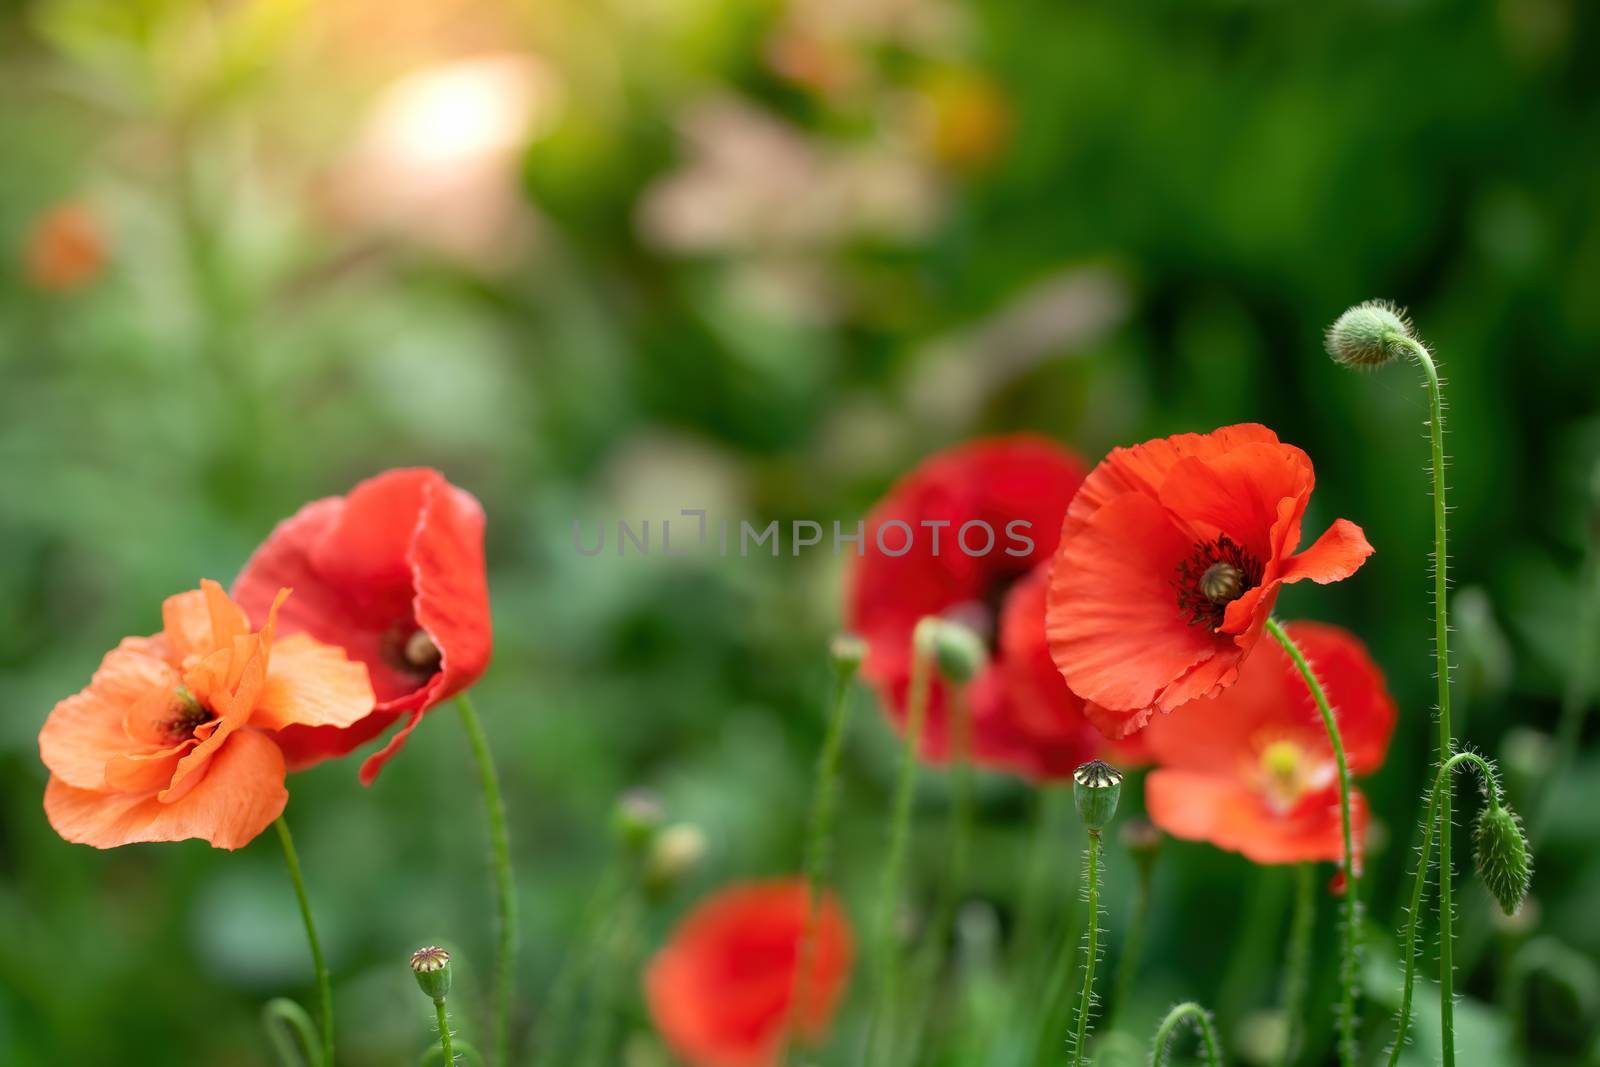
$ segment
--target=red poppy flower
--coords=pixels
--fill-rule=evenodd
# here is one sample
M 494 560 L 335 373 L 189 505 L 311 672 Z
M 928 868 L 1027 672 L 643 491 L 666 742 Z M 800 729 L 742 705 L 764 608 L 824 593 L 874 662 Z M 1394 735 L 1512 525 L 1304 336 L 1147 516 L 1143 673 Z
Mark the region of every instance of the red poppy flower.
M 1038 779 L 1063 777 L 1097 753 L 1100 740 L 1084 720 L 1082 702 L 1068 689 L 1050 659 L 1044 632 L 1045 563 L 1053 552 L 1067 505 L 1081 483 L 1084 467 L 1074 454 L 1043 438 L 1016 436 L 962 445 L 932 457 L 894 486 L 868 517 L 863 554 L 854 567 L 847 596 L 847 625 L 869 643 L 862 675 L 875 686 L 895 725 L 903 730 L 910 684 L 912 632 L 921 617 L 944 616 L 965 623 L 990 641 L 991 660 L 968 686 L 971 754 L 976 763 Z M 948 689 L 936 681 L 931 688 L 921 747 L 924 758 L 943 762 L 952 752 Z
M 1282 585 L 1308 579 L 1324 584 L 1351 576 L 1373 551 L 1359 527 L 1340 518 L 1312 545 L 1298 554 L 1302 520 L 1315 481 L 1311 462 L 1302 450 L 1282 443 L 1264 426 L 1245 424 L 1202 434 L 1184 434 L 1114 451 L 1090 474 L 1069 508 L 1050 573 L 1046 629 L 1054 662 L 1073 691 L 1094 705 L 1088 714 L 1106 736 L 1120 738 L 1145 725 L 1154 709 L 1168 710 L 1233 684 L 1241 661 L 1256 644 Z
M 649 1009 L 659 1032 L 678 1057 L 694 1067 L 766 1067 L 777 1062 L 789 1027 L 802 1039 L 814 1041 L 825 1035 L 850 971 L 854 947 L 846 918 L 831 895 L 824 898 L 818 911 L 813 953 L 804 995 L 796 1002 L 801 945 L 809 909 L 810 892 L 802 879 L 792 879 L 732 886 L 703 902 L 684 920 L 649 965 L 644 984 Z
M 302 634 L 274 640 L 274 617 L 288 590 L 277 592 L 260 633 L 251 633 L 246 617 L 215 582 L 205 581 L 200 589 L 168 598 L 163 607 L 164 631 L 151 637 L 129 637 L 105 657 L 88 688 L 56 705 L 39 734 L 40 755 L 51 774 L 43 803 L 51 825 L 66 840 L 108 849 L 128 843 L 202 838 L 218 848 L 235 849 L 249 842 L 280 814 L 286 802 L 284 758 L 272 738 L 291 724 L 347 726 L 370 714 L 374 700 L 364 667 Z
M 493 643 L 483 551 L 484 514 L 476 499 L 431 469 L 396 469 L 359 483 L 347 496 L 316 500 L 279 525 L 250 559 L 234 585 L 234 595 L 254 619 L 263 616 L 279 586 L 291 586 L 297 591 L 281 612 L 280 627 L 342 647 L 367 666 L 378 702 L 371 716 L 344 728 L 291 726 L 277 738 L 293 770 L 351 752 L 405 717 L 405 724 L 361 767 L 360 778 L 367 785 L 400 749 L 427 709 L 473 685 L 487 667 Z
M 1146 779 L 1146 803 L 1151 821 L 1176 837 L 1209 842 L 1265 865 L 1343 859 L 1337 768 L 1321 716 L 1301 675 L 1282 648 L 1272 643 L 1242 662 L 1237 683 L 1214 697 L 1201 698 L 1175 714 L 1156 716 L 1141 733 L 1156 767 Z M 1335 709 L 1352 777 L 1375 771 L 1383 762 L 1396 719 L 1396 707 L 1382 675 L 1357 637 L 1335 626 L 1299 622 L 1286 627 L 1315 670 Z M 1367 810 L 1359 793 L 1351 795 L 1358 853 Z

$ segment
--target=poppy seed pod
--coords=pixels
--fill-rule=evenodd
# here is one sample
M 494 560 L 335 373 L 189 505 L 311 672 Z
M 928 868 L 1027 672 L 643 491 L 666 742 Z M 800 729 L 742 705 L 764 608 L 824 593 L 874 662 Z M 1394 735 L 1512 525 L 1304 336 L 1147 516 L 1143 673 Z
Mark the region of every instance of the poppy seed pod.
M 1388 301 L 1369 300 L 1348 309 L 1329 328 L 1325 336 L 1325 347 L 1330 356 L 1341 365 L 1360 368 L 1374 368 L 1384 365 L 1402 354 L 1404 346 L 1396 342 L 1415 339 L 1412 327 L 1403 310 Z
M 1091 833 L 1098 834 L 1114 817 L 1118 804 L 1123 777 L 1120 771 L 1101 760 L 1095 759 L 1078 767 L 1073 774 L 1073 790 L 1075 802 L 1080 818 Z
M 410 966 L 422 991 L 433 1000 L 441 1002 L 448 994 L 451 987 L 450 954 L 439 946 L 430 946 L 417 950 L 410 958 Z
M 1478 818 L 1475 834 L 1475 864 L 1480 877 L 1507 915 L 1516 914 L 1527 894 L 1531 878 L 1531 869 L 1526 838 L 1519 818 L 1505 805 L 1494 805 L 1485 808 Z

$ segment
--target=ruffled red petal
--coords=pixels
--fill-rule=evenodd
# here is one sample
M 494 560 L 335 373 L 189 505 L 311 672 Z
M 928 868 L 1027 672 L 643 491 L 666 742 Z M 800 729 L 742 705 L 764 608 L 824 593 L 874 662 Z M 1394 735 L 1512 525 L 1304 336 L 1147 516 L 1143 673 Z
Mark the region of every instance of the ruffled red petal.
M 391 470 L 359 484 L 346 497 L 315 501 L 281 524 L 254 554 L 235 584 L 235 596 L 253 618 L 265 609 L 269 590 L 288 585 L 296 590 L 279 619 L 284 633 L 300 632 L 345 649 L 351 658 L 366 664 L 378 701 L 372 713 L 349 727 L 290 725 L 276 734 L 293 769 L 349 753 L 404 719 L 407 725 L 362 766 L 361 779 L 369 783 L 400 748 L 423 712 L 471 686 L 486 668 L 493 645 L 483 553 L 484 515 L 476 500 L 430 469 Z M 408 666 L 401 655 L 405 641 L 420 628 L 440 652 L 439 669 L 422 674 Z
M 1257 864 L 1286 864 L 1343 860 L 1342 827 L 1337 789 L 1322 791 L 1306 798 L 1290 813 L 1276 813 L 1263 798 L 1237 781 L 1195 771 L 1157 769 L 1147 776 L 1145 784 L 1146 807 L 1152 823 L 1176 837 L 1206 842 L 1226 850 L 1240 853 Z M 1367 807 L 1359 791 L 1352 794 L 1353 830 L 1359 853 L 1367 822 Z

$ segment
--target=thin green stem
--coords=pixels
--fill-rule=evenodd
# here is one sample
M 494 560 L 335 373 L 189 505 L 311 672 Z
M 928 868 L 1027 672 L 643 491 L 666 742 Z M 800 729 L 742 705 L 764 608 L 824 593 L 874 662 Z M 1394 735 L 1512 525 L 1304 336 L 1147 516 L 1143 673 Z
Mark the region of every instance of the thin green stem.
M 1090 830 L 1087 859 L 1088 926 L 1083 980 L 1080 992 L 1078 1014 L 1073 1043 L 1073 1067 L 1081 1067 L 1085 1060 L 1089 1018 L 1094 1000 L 1093 991 L 1094 974 L 1098 955 L 1100 874 L 1099 865 L 1102 843 L 1099 831 Z
M 546 1005 L 539 1015 L 540 1027 L 536 1034 L 537 1053 L 533 1061 L 536 1067 L 547 1067 L 560 1062 L 575 1020 L 579 1014 L 579 996 L 603 959 L 609 927 L 606 921 L 627 901 L 636 872 L 631 872 L 626 857 L 617 857 L 608 867 L 599 880 L 579 924 L 573 946 L 569 948 L 548 993 Z
M 1280 1067 L 1287 1067 L 1296 1060 L 1304 1029 L 1305 999 L 1308 991 L 1312 933 L 1315 919 L 1315 869 L 1311 863 L 1299 863 L 1295 869 L 1296 892 L 1285 959 L 1281 998 L 1285 1021 L 1283 1045 L 1278 1060 Z
M 859 662 L 852 661 L 835 663 L 826 730 L 817 763 L 806 845 L 805 870 L 808 889 L 808 910 L 801 941 L 798 991 L 792 1002 L 791 1020 L 804 1017 L 809 998 L 816 951 L 816 931 L 822 900 L 829 878 L 833 841 L 835 800 L 839 765 L 850 711 L 850 687 Z M 786 1060 L 789 1034 L 786 1030 L 784 1056 Z
M 466 693 L 458 695 L 456 702 L 478 772 L 485 806 L 494 872 L 498 938 L 496 958 L 495 1008 L 491 1028 L 491 1062 L 500 1067 L 508 1067 L 510 1060 L 510 1019 L 518 938 L 515 888 L 504 802 L 488 742 L 472 702 Z
M 452 1045 L 452 1038 L 445 999 L 441 997 L 434 1000 L 436 1010 L 441 1052 L 443 1057 L 443 1062 L 449 1067 L 453 1067 L 456 1061 Z
M 1444 472 L 1444 407 L 1441 385 L 1434 359 L 1422 343 L 1406 335 L 1394 335 L 1391 340 L 1406 347 L 1422 367 L 1427 380 L 1430 403 L 1431 472 L 1434 510 L 1434 561 L 1435 669 L 1437 678 L 1438 732 L 1438 761 L 1442 767 L 1454 750 L 1450 705 L 1450 668 L 1448 646 L 1448 571 L 1446 490 Z M 1439 807 L 1438 841 L 1440 869 L 1439 890 L 1439 971 L 1442 1067 L 1455 1067 L 1453 1018 L 1454 998 L 1454 944 L 1452 892 L 1452 802 L 1450 778 L 1446 777 L 1437 800 Z
M 631 973 L 636 953 L 635 944 L 644 909 L 641 891 L 631 886 L 618 905 L 612 922 L 606 932 L 598 962 L 588 1014 L 589 1021 L 582 1050 L 577 1062 L 584 1067 L 602 1067 L 615 1062 L 614 1033 L 626 976 Z
M 286 865 L 294 887 L 312 958 L 318 986 L 321 1011 L 321 1048 L 320 1067 L 334 1067 L 334 1031 L 331 981 L 317 934 L 306 891 L 299 859 L 290 832 L 281 815 L 274 823 L 285 857 Z
M 1388 1059 L 1389 1067 L 1397 1067 L 1410 1025 L 1416 962 L 1416 946 L 1422 901 L 1431 861 L 1434 832 L 1442 812 L 1440 800 L 1455 768 L 1464 763 L 1472 763 L 1485 779 L 1491 809 L 1500 807 L 1499 786 L 1492 766 L 1477 753 L 1461 751 L 1441 764 L 1429 796 L 1428 810 L 1425 818 L 1418 862 L 1411 896 L 1403 954 L 1404 966 L 1401 1002 L 1397 1017 L 1396 1034 Z
M 1340 794 L 1340 813 L 1343 854 L 1342 863 L 1345 884 L 1343 898 L 1343 920 L 1341 926 L 1340 1001 L 1337 1015 L 1340 1059 L 1344 1067 L 1354 1067 L 1358 1053 L 1355 1032 L 1356 1002 L 1359 880 L 1356 872 L 1351 800 L 1352 785 L 1342 738 L 1332 709 L 1322 685 L 1302 652 L 1277 619 L 1269 617 L 1265 627 L 1289 655 L 1308 687 L 1318 707 L 1335 756 Z
M 1105 1027 L 1112 1030 L 1118 1017 L 1131 997 L 1134 980 L 1137 974 L 1150 914 L 1152 901 L 1153 861 L 1141 864 L 1137 884 L 1137 897 L 1132 919 L 1123 944 L 1113 988 L 1113 996 Z
M 1171 1041 L 1179 1026 L 1186 1022 L 1193 1022 L 1202 1040 L 1207 1067 L 1221 1067 L 1222 1061 L 1216 1036 L 1210 1015 L 1200 1004 L 1191 1001 L 1178 1004 L 1171 1009 L 1159 1025 L 1154 1040 L 1151 1059 L 1152 1067 L 1165 1067 L 1168 1061 Z
M 867 1062 L 875 1067 L 892 1063 L 892 1039 L 887 1038 L 899 998 L 900 966 L 897 929 L 903 878 L 911 832 L 912 811 L 920 753 L 921 738 L 929 698 L 931 666 L 926 653 L 914 638 L 903 751 L 892 807 L 888 848 L 880 884 L 877 917 L 877 962 L 880 974 L 878 995 L 866 1038 Z M 887 1040 L 891 1047 L 879 1050 L 879 1040 Z

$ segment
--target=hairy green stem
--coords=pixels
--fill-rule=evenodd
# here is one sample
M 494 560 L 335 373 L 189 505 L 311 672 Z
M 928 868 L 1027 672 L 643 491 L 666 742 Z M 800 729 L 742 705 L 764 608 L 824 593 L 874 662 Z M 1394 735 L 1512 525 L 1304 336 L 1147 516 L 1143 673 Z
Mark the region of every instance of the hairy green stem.
M 456 1060 L 452 1045 L 452 1039 L 445 999 L 441 997 L 434 1000 L 436 1009 L 440 1046 L 444 1064 L 448 1067 L 454 1067 Z
M 510 1020 L 518 939 L 514 877 L 503 797 L 488 742 L 473 704 L 464 692 L 456 701 L 478 773 L 485 807 L 495 881 L 497 932 L 495 1003 L 491 1028 L 491 1062 L 501 1067 L 510 1065 Z
M 299 859 L 288 827 L 281 815 L 274 824 L 285 858 L 286 865 L 294 887 L 313 962 L 318 987 L 321 1013 L 321 1054 L 318 1064 L 322 1067 L 334 1067 L 334 1030 L 331 980 L 316 931 L 305 887 Z
M 1491 809 L 1500 807 L 1500 788 L 1492 766 L 1477 753 L 1461 752 L 1451 757 L 1441 765 L 1430 793 L 1416 873 L 1413 885 L 1403 953 L 1404 965 L 1401 1002 L 1397 1016 L 1396 1035 L 1388 1059 L 1389 1067 L 1397 1067 L 1410 1025 L 1416 961 L 1416 945 L 1422 901 L 1432 854 L 1433 837 L 1443 811 L 1439 798 L 1444 795 L 1454 769 L 1464 763 L 1471 763 L 1482 775 L 1486 783 Z
M 911 671 L 901 764 L 892 805 L 888 849 L 879 890 L 877 917 L 877 963 L 879 970 L 879 988 L 867 1035 L 867 1064 L 878 1067 L 892 1063 L 892 1017 L 898 1006 L 900 975 L 897 927 L 904 872 L 911 833 L 912 812 L 920 753 L 921 737 L 929 699 L 931 667 L 926 652 L 913 639 Z M 889 1047 L 880 1049 L 879 1041 L 886 1041 Z
M 1315 915 L 1315 869 L 1311 863 L 1299 863 L 1295 868 L 1296 889 L 1282 983 L 1281 1001 L 1285 1019 L 1284 1040 L 1277 1063 L 1282 1067 L 1287 1067 L 1296 1059 L 1304 1028 L 1305 999 L 1308 991 L 1311 944 Z
M 1186 1022 L 1193 1022 L 1202 1040 L 1207 1067 L 1221 1067 L 1222 1061 L 1210 1014 L 1199 1004 L 1191 1001 L 1178 1004 L 1171 1009 L 1159 1025 L 1154 1039 L 1151 1057 L 1152 1067 L 1165 1067 L 1168 1061 L 1171 1041 L 1179 1026 Z
M 1088 834 L 1089 840 L 1087 858 L 1087 891 L 1088 917 L 1086 951 L 1083 979 L 1080 992 L 1078 1014 L 1073 1043 L 1073 1067 L 1081 1067 L 1085 1060 L 1089 1018 L 1093 1002 L 1093 983 L 1098 951 L 1099 919 L 1099 889 L 1100 877 L 1099 864 L 1102 847 L 1101 833 L 1091 829 Z
M 1344 876 L 1343 919 L 1341 926 L 1340 1001 L 1337 1015 L 1340 1059 L 1344 1067 L 1354 1067 L 1358 1053 L 1355 1031 L 1356 985 L 1358 978 L 1357 948 L 1359 932 L 1357 928 L 1359 881 L 1356 873 L 1351 799 L 1352 785 L 1342 738 L 1332 709 L 1322 685 L 1302 652 L 1277 619 L 1269 617 L 1265 627 L 1288 654 L 1306 683 L 1318 707 L 1335 756 L 1340 794 L 1340 812 L 1343 854 L 1342 867 Z
M 1435 362 L 1424 344 L 1407 335 L 1395 334 L 1389 340 L 1408 349 L 1424 370 L 1430 402 L 1431 475 L 1434 511 L 1434 561 L 1435 667 L 1437 679 L 1438 733 L 1438 761 L 1441 766 L 1450 758 L 1454 745 L 1450 705 L 1450 665 L 1449 661 L 1447 516 L 1444 445 L 1444 406 L 1441 384 Z M 1454 1000 L 1454 944 L 1452 892 L 1452 802 L 1450 778 L 1443 778 L 1443 791 L 1436 797 L 1439 808 L 1438 841 L 1440 869 L 1439 890 L 1439 971 L 1442 1067 L 1455 1067 L 1453 1016 Z

